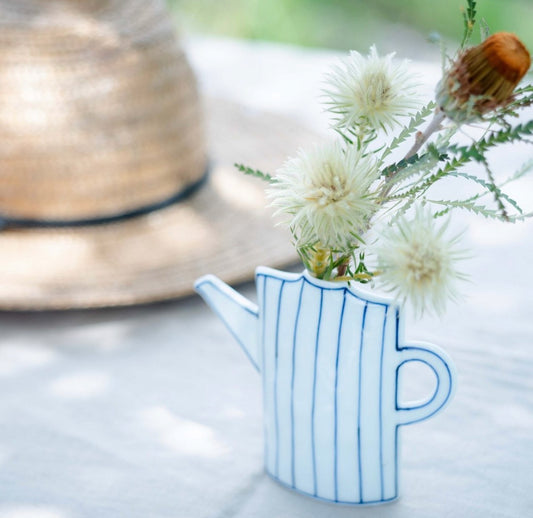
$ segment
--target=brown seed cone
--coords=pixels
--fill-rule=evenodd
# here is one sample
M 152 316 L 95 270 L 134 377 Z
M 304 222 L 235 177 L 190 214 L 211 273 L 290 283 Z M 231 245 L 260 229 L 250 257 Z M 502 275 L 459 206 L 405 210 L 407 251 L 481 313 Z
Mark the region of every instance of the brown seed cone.
M 460 122 L 477 118 L 488 112 L 504 106 L 512 101 L 515 88 L 528 70 L 531 64 L 530 54 L 521 41 L 512 33 L 500 32 L 491 36 L 479 45 L 471 48 L 462 53 L 452 66 L 439 85 L 437 91 L 437 100 L 442 110 L 452 119 Z

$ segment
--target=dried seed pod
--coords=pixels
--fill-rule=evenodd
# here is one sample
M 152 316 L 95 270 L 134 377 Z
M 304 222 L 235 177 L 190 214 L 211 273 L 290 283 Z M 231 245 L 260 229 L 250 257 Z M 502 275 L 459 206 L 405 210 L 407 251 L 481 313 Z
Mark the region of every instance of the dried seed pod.
M 460 55 L 440 82 L 437 88 L 437 102 L 442 111 L 450 118 L 457 122 L 468 122 L 479 118 L 489 112 L 505 106 L 513 100 L 513 92 L 520 81 L 529 69 L 531 62 L 530 54 L 518 37 L 511 33 L 501 32 L 491 36 L 479 45 L 469 48 Z

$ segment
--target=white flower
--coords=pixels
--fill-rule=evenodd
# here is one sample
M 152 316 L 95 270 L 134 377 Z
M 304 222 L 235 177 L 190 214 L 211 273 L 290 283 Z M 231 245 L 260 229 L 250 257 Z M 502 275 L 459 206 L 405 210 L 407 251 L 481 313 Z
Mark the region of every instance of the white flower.
M 378 269 L 382 271 L 378 278 L 384 287 L 403 303 L 410 301 L 417 315 L 422 315 L 425 310 L 432 309 L 438 314 L 443 314 L 448 299 L 457 300 L 456 281 L 466 279 L 465 275 L 457 271 L 456 262 L 466 257 L 464 251 L 456 248 L 461 235 L 450 238 L 444 236 L 449 223 L 449 219 L 439 226 L 430 213 L 418 208 L 413 220 L 409 221 L 404 217 L 399 218 L 394 225 L 385 229 L 379 239 L 379 244 L 376 253 L 378 261 Z
M 277 173 L 276 180 L 267 192 L 272 206 L 277 208 L 276 214 L 284 214 L 299 246 L 319 244 L 323 247 L 338 250 L 348 249 L 358 241 L 358 236 L 365 228 L 370 217 L 377 207 L 370 192 L 371 185 L 377 178 L 379 174 L 375 161 L 368 157 L 363 157 L 355 147 L 344 148 L 337 142 L 319 147 L 317 145 L 308 152 L 300 151 L 297 157 L 288 160 Z
M 332 72 L 326 76 L 329 87 L 324 92 L 329 99 L 327 103 L 329 111 L 336 116 L 335 127 L 352 129 L 359 125 L 368 125 L 372 128 L 377 130 L 381 128 L 386 131 L 398 123 L 398 117 L 410 115 L 420 106 L 416 92 L 417 84 L 413 75 L 409 73 L 407 61 L 400 62 L 393 59 L 394 53 L 381 58 L 378 54 L 376 49 L 373 45 L 367 58 L 355 51 L 351 51 L 349 56 L 341 61 L 340 65 L 333 67 Z

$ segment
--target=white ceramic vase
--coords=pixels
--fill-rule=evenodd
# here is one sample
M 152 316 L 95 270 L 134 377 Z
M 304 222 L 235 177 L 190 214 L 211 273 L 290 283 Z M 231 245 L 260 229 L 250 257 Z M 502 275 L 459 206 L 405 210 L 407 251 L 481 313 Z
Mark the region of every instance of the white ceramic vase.
M 399 307 L 390 300 L 370 295 L 345 282 L 329 282 L 316 279 L 307 272 L 296 275 L 259 266 L 256 272 L 257 306 L 212 275 L 203 276 L 195 284 L 196 290 L 225 323 L 262 376 L 265 432 L 265 464 L 267 473 L 281 483 L 304 494 L 333 503 L 358 505 L 386 503 L 399 497 L 399 426 L 425 420 L 437 413 L 449 402 L 455 387 L 455 370 L 448 356 L 434 345 L 418 343 L 404 344 Z M 432 369 L 437 379 L 435 393 L 425 401 L 401 405 L 398 399 L 400 366 L 411 361 L 422 362 Z

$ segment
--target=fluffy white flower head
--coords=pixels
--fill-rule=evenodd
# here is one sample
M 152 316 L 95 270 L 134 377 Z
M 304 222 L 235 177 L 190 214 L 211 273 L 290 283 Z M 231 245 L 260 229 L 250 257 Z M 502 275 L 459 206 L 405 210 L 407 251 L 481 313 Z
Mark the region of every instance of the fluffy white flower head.
M 448 300 L 457 299 L 456 280 L 465 280 L 465 275 L 456 270 L 456 262 L 466 257 L 464 251 L 457 248 L 460 234 L 450 239 L 444 235 L 449 223 L 449 219 L 439 226 L 430 213 L 418 208 L 414 218 L 410 222 L 403 216 L 394 225 L 385 229 L 380 237 L 376 253 L 378 260 L 378 267 L 382 272 L 379 278 L 384 287 L 403 303 L 407 301 L 411 303 L 416 314 L 420 316 L 427 310 L 440 314 L 444 312 Z
M 417 83 L 414 76 L 409 72 L 407 62 L 394 60 L 394 52 L 381 58 L 373 45 L 367 58 L 352 50 L 349 55 L 326 76 L 328 85 L 324 92 L 328 99 L 328 110 L 335 115 L 337 129 L 353 129 L 360 125 L 367 125 L 376 130 L 381 129 L 385 131 L 392 129 L 400 117 L 413 114 L 420 105 L 416 91 Z
M 357 241 L 357 236 L 365 227 L 369 218 L 377 207 L 370 191 L 371 186 L 379 174 L 375 161 L 368 157 L 363 157 L 353 145 L 345 149 L 337 142 L 321 146 L 316 146 L 308 152 L 300 151 L 296 158 L 289 159 L 277 173 L 275 182 L 267 192 L 273 207 L 277 208 L 276 214 L 283 214 L 295 237 L 297 246 L 319 244 L 326 248 L 344 250 Z

